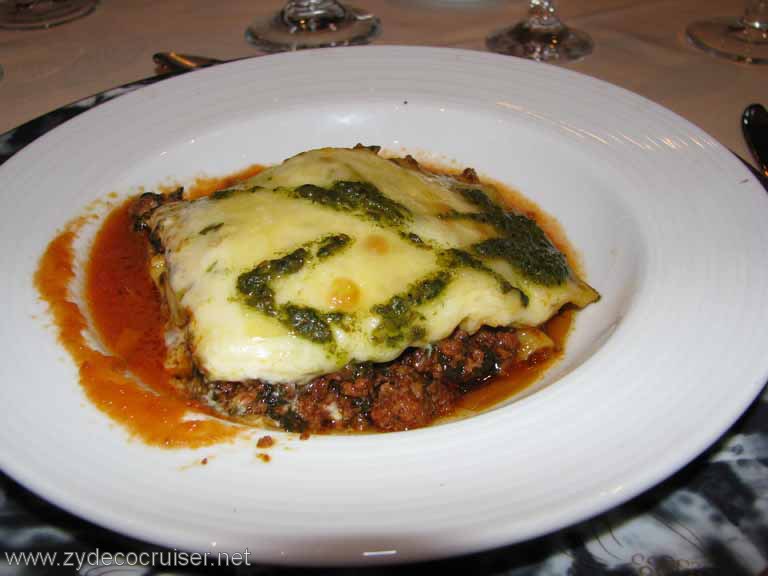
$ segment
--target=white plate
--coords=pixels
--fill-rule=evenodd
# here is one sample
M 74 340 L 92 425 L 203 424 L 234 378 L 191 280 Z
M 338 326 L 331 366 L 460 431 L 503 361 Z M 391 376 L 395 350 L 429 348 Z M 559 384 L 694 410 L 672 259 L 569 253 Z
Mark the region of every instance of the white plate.
M 0 433 L 0 465 L 20 482 L 60 506 L 112 529 L 179 549 L 250 552 L 250 560 L 284 563 L 373 563 L 424 559 L 484 549 L 537 536 L 614 507 L 676 471 L 718 438 L 754 398 L 768 377 L 768 195 L 726 149 L 680 117 L 622 89 L 558 68 L 490 54 L 442 49 L 370 47 L 302 52 L 243 61 L 190 74 L 137 91 L 80 116 L 33 143 L 0 168 L 3 206 L 0 233 L 5 319 L 0 329 L 3 423 Z M 359 143 L 423 152 L 469 166 L 520 189 L 558 219 L 583 257 L 588 279 L 604 296 L 580 316 L 566 356 L 535 393 L 474 418 L 431 428 L 387 435 L 317 436 L 304 443 L 280 435 L 269 465 L 256 460 L 254 438 L 207 449 L 172 451 L 151 448 L 131 439 L 84 399 L 73 365 L 58 344 L 31 282 L 36 263 L 55 231 L 91 201 L 114 191 L 123 194 L 173 178 L 223 174 L 254 162 L 272 163 L 311 147 Z M 208 466 L 190 465 L 207 455 Z

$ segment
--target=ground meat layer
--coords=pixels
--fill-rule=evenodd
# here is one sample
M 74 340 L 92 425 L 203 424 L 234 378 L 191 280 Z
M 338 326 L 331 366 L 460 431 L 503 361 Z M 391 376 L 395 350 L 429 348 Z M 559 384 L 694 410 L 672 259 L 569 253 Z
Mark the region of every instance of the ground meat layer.
M 514 329 L 494 329 L 485 327 L 472 335 L 458 329 L 448 338 L 427 349 L 409 349 L 395 361 L 383 364 L 361 364 L 348 366 L 339 371 L 316 379 L 303 386 L 277 385 L 255 380 L 240 382 L 214 382 L 192 381 L 190 388 L 194 396 L 205 399 L 229 417 L 247 420 L 269 418 L 277 426 L 289 431 L 316 432 L 339 430 L 365 430 L 396 431 L 422 427 L 452 412 L 459 397 L 495 376 L 507 374 L 519 366 L 518 353 L 519 342 Z M 521 363 L 529 364 L 543 361 L 551 353 L 548 349 L 540 351 Z

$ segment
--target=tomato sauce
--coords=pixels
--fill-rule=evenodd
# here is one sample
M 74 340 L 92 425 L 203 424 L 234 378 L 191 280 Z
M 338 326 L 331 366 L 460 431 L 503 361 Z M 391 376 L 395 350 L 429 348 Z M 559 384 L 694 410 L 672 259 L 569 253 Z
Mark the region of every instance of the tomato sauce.
M 144 237 L 132 231 L 128 201 L 111 212 L 95 239 L 88 265 L 85 292 L 95 327 L 110 355 L 94 349 L 83 335 L 88 323 L 82 310 L 71 299 L 70 289 L 74 279 L 74 241 L 87 218 L 76 219 L 52 240 L 42 258 L 35 276 L 35 282 L 42 297 L 48 303 L 61 341 L 78 366 L 80 382 L 88 399 L 99 409 L 137 438 L 150 445 L 171 448 L 192 448 L 215 444 L 231 439 L 242 430 L 238 426 L 207 417 L 196 403 L 186 399 L 172 387 L 163 366 L 165 347 L 162 334 L 164 319 L 159 296 L 153 286 L 146 267 L 147 252 Z

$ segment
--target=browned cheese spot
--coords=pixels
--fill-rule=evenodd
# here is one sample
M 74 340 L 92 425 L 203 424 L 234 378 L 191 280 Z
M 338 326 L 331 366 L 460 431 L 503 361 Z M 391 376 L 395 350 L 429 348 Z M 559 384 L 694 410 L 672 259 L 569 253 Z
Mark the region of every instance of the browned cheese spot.
M 382 255 L 388 253 L 390 248 L 389 244 L 386 238 L 377 234 L 371 234 L 365 239 L 364 244 L 365 248 L 371 252 Z
M 357 284 L 353 281 L 347 278 L 335 278 L 332 283 L 328 297 L 328 301 L 329 305 L 332 309 L 347 312 L 351 312 L 355 310 L 360 299 L 360 290 Z

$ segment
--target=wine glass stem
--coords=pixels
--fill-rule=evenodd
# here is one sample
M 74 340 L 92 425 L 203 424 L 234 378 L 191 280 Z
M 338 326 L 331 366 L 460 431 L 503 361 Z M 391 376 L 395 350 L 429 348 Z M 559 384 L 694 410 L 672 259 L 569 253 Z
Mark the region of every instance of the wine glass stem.
M 558 28 L 564 26 L 557 15 L 557 11 L 554 0 L 530 0 L 529 5 L 529 10 L 528 21 L 531 26 L 551 28 Z
M 379 19 L 371 14 L 366 14 L 352 7 L 347 7 L 335 0 L 287 0 L 281 11 L 268 17 L 255 19 L 246 30 L 246 40 L 267 52 L 336 46 L 366 44 L 379 33 L 381 27 Z
M 289 24 L 295 24 L 310 21 L 319 18 L 343 19 L 346 12 L 344 8 L 335 0 L 289 0 L 286 4 L 282 11 L 282 16 L 284 21 Z
M 745 13 L 742 19 L 745 26 L 764 31 L 768 31 L 768 0 L 747 0 Z

